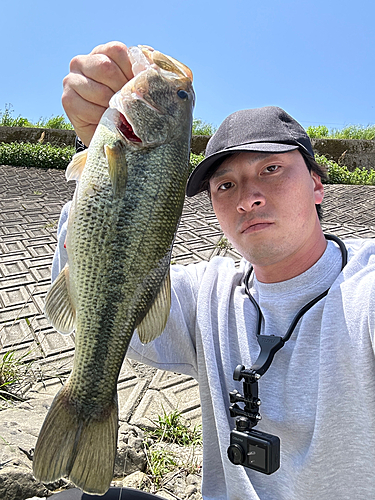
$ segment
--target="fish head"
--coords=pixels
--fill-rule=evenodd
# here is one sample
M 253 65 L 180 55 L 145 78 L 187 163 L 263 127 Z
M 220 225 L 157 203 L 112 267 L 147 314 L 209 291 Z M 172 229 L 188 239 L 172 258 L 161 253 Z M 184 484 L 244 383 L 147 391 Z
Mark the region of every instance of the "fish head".
M 124 139 L 134 148 L 141 147 L 153 146 L 168 142 L 179 135 L 190 138 L 192 123 L 192 118 L 195 96 L 192 83 L 193 77 L 191 70 L 186 66 L 175 59 L 147 46 L 138 46 L 128 48 L 134 76 L 122 89 L 113 96 L 110 102 L 110 108 L 115 109 L 119 114 L 117 128 Z

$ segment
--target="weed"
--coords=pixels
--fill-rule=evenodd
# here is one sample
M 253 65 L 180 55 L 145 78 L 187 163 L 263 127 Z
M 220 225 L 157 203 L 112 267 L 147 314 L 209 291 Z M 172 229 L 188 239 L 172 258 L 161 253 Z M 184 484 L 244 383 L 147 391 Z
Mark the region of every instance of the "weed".
M 152 447 L 146 449 L 146 453 L 148 469 L 146 473 L 149 476 L 151 476 L 151 480 L 156 486 L 160 487 L 163 479 L 166 474 L 174 470 L 178 465 L 174 454 L 169 451 L 165 449 L 156 449 Z
M 48 223 L 43 226 L 44 229 L 56 229 L 58 224 L 58 223 L 57 219 L 56 221 L 52 221 Z
M 354 139 L 373 140 L 375 137 L 375 125 L 362 126 L 360 125 L 349 125 L 341 129 L 334 129 L 329 130 L 326 126 L 322 125 L 317 126 L 311 126 L 306 129 L 306 131 L 310 138 L 323 138 L 346 139 Z
M 200 162 L 204 159 L 204 155 L 198 155 L 191 153 L 190 156 L 190 172 L 192 172 Z
M 54 129 L 73 130 L 73 127 L 71 123 L 66 120 L 66 118 L 62 115 L 56 115 L 58 116 L 53 116 L 50 118 L 40 118 L 36 124 L 35 123 L 35 127 L 42 128 L 50 129 Z
M 323 125 L 318 125 L 320 126 L 309 126 L 306 130 L 306 131 L 310 138 L 323 138 L 328 137 L 329 133 L 329 128 Z
M 151 481 L 157 488 L 161 487 L 166 475 L 171 472 L 184 470 L 190 473 L 196 473 L 201 470 L 199 460 L 194 457 L 194 451 L 196 446 L 201 446 L 202 442 L 202 434 L 200 425 L 191 426 L 191 424 L 183 419 L 179 411 L 175 410 L 168 414 L 163 409 L 163 415 L 159 415 L 155 427 L 152 431 L 146 431 L 146 438 L 144 443 L 147 460 L 147 468 L 146 473 Z
M 36 123 L 32 123 L 26 118 L 19 116 L 15 118 L 13 116 L 13 106 L 10 104 L 5 104 L 5 108 L 4 112 L 0 112 L 0 126 L 15 127 L 33 127 L 53 129 L 66 129 L 73 130 L 73 126 L 71 124 L 64 115 L 59 115 L 48 118 L 40 118 Z
M 20 116 L 20 115 L 16 118 L 12 117 L 13 111 L 13 106 L 10 104 L 5 104 L 5 108 L 4 112 L 0 112 L 0 126 L 15 127 L 31 127 L 32 125 L 27 119 Z
M 29 376 L 33 361 L 26 361 L 26 357 L 30 355 L 30 351 L 17 358 L 15 351 L 9 351 L 5 353 L 0 361 L 0 398 L 4 400 L 14 399 L 23 401 L 24 400 L 19 394 L 21 389 L 22 381 Z
M 203 121 L 204 120 L 199 119 L 195 119 L 193 120 L 192 133 L 194 135 L 205 135 L 210 136 L 214 134 L 217 128 L 211 124 Z
M 224 236 L 222 236 L 220 240 L 216 243 L 215 247 L 225 250 L 230 248 L 231 246 L 231 245 L 228 239 Z
M 198 445 L 202 444 L 202 433 L 200 425 L 192 425 L 182 417 L 179 411 L 175 410 L 168 414 L 163 409 L 163 415 L 158 415 L 158 421 L 153 423 L 156 425 L 155 429 L 148 434 L 148 436 L 154 438 L 183 446 Z
M 345 166 L 340 165 L 333 160 L 329 160 L 324 156 L 315 155 L 315 159 L 318 163 L 322 165 L 327 169 L 328 177 L 327 184 L 339 184 L 362 185 L 375 185 L 375 170 L 369 170 L 357 168 L 351 171 Z
M 68 146 L 64 147 L 58 147 L 48 144 L 43 144 L 39 143 L 35 144 L 27 143 L 14 143 L 0 143 L 0 165 L 6 165 L 32 167 L 42 168 L 65 169 L 69 163 L 75 151 L 73 147 Z

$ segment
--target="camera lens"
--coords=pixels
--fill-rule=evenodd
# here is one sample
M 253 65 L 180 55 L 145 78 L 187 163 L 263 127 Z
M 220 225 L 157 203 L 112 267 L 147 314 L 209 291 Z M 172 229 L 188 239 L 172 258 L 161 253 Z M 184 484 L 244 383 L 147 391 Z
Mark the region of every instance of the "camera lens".
M 229 460 L 233 463 L 233 464 L 238 465 L 242 464 L 244 460 L 244 451 L 242 447 L 240 445 L 236 444 L 231 444 L 228 448 L 227 452 Z

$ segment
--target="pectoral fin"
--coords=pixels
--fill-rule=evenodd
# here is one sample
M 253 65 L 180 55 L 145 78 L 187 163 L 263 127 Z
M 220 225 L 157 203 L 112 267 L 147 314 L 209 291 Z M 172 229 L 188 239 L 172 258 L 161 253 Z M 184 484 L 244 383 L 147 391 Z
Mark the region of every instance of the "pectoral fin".
M 88 150 L 83 151 L 75 154 L 72 159 L 68 166 L 65 173 L 67 181 L 74 180 L 79 181 L 86 163 L 87 158 Z
M 65 335 L 69 334 L 74 330 L 75 318 L 75 310 L 72 304 L 69 289 L 69 266 L 66 265 L 51 286 L 46 295 L 44 312 L 46 316 L 57 331 Z
M 108 167 L 109 175 L 111 180 L 114 196 L 121 196 L 124 192 L 126 188 L 128 172 L 126 158 L 125 154 L 126 150 L 125 144 L 121 140 L 117 140 L 112 146 L 105 145 L 105 153 L 108 163 Z
M 171 304 L 171 287 L 170 274 L 168 270 L 167 275 L 159 291 L 159 292 L 147 314 L 138 326 L 137 331 L 139 337 L 142 343 L 147 343 L 155 339 L 163 332 L 169 315 Z

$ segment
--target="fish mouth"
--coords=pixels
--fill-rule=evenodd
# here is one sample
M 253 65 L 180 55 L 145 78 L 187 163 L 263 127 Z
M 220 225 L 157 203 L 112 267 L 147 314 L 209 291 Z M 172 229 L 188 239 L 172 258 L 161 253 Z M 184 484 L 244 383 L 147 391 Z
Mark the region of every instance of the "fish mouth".
M 192 83 L 193 79 L 193 75 L 191 70 L 185 65 L 171 56 L 168 56 L 146 45 L 140 45 L 136 46 L 128 47 L 128 55 L 131 63 L 134 76 L 147 69 L 151 66 L 162 74 L 167 74 L 170 78 L 174 73 L 174 77 L 178 79 L 183 78 L 183 79 L 188 78 Z
M 120 133 L 129 141 L 135 143 L 141 143 L 142 141 L 134 132 L 133 128 L 129 122 L 124 115 L 120 111 L 119 114 L 119 123 L 117 127 Z

